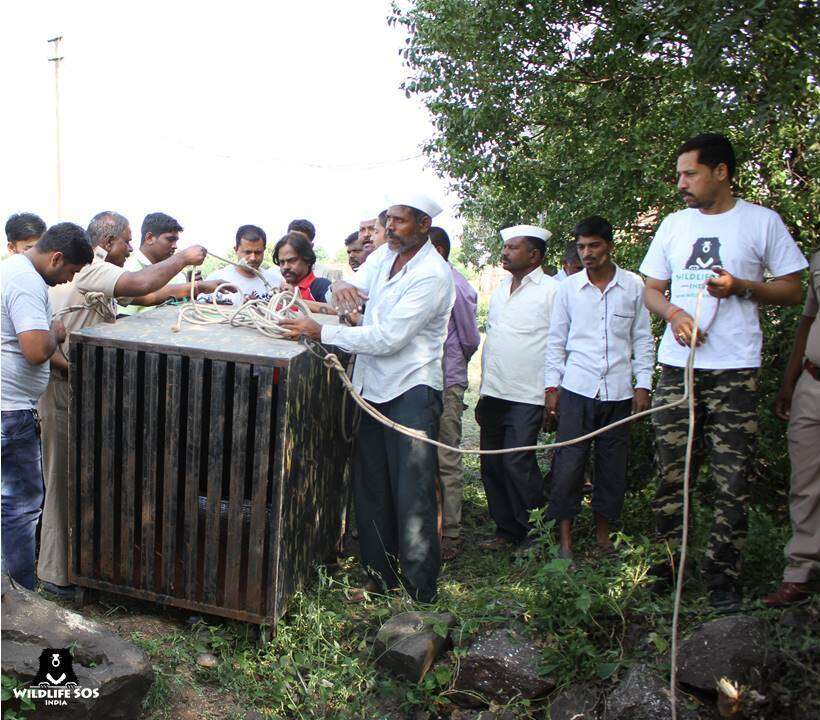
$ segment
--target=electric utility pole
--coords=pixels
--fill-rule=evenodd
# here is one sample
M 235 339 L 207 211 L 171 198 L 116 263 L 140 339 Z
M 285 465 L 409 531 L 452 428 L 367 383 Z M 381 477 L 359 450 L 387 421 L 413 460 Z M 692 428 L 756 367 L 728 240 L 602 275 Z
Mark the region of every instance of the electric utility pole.
M 60 35 L 49 39 L 48 43 L 54 43 L 54 57 L 49 58 L 49 62 L 54 62 L 55 90 L 56 141 L 56 201 L 57 219 L 62 218 L 62 182 L 61 159 L 61 134 L 60 111 L 59 74 L 59 66 L 64 57 L 60 55 L 59 43 L 64 37 Z

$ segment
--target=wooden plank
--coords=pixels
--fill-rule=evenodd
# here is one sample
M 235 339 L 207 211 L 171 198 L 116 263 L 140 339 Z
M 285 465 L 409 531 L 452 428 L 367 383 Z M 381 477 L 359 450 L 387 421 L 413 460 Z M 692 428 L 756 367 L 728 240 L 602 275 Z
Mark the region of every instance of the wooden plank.
M 176 546 L 178 501 L 177 497 L 179 480 L 178 456 L 180 441 L 180 408 L 182 392 L 182 357 L 170 354 L 167 358 L 166 387 L 166 395 L 163 491 L 162 563 L 163 567 L 162 578 L 163 593 L 176 594 L 176 564 L 177 550 Z
M 240 608 L 240 573 L 243 549 L 243 503 L 246 477 L 246 455 L 249 421 L 250 366 L 246 364 L 236 364 L 235 369 L 233 392 L 233 406 L 231 434 L 231 462 L 229 494 L 229 513 L 227 533 L 225 577 L 225 605 L 232 608 Z M 258 431 L 254 428 L 254 437 L 258 436 Z
M 94 541 L 94 505 L 93 501 L 95 476 L 95 435 L 96 415 L 95 404 L 97 367 L 96 358 L 96 347 L 86 347 L 83 352 L 83 370 L 80 385 L 82 396 L 82 403 L 80 427 L 84 441 L 81 448 L 80 481 L 80 574 L 93 577 L 95 552 Z
M 188 416 L 186 446 L 184 523 L 183 572 L 185 597 L 191 601 L 197 600 L 198 537 L 199 515 L 199 489 L 201 438 L 206 429 L 202 427 L 203 409 L 203 359 L 195 358 L 190 361 L 188 379 Z
M 120 576 L 122 581 L 130 585 L 134 582 L 134 565 L 135 525 L 136 521 L 135 504 L 137 408 L 141 400 L 138 379 L 138 353 L 134 351 L 125 351 L 123 361 L 122 431 L 123 461 L 121 480 L 121 541 Z
M 160 392 L 159 357 L 158 353 L 145 353 L 145 359 L 143 391 L 145 395 L 145 419 L 144 428 L 138 429 L 144 433 L 143 456 L 142 491 L 140 500 L 142 524 L 141 541 L 141 587 L 151 591 L 155 590 L 155 544 L 156 520 L 157 443 L 158 433 L 162 431 L 157 425 Z
M 68 484 L 68 567 L 69 581 L 73 584 L 80 573 L 79 561 L 80 557 L 78 542 L 80 537 L 80 525 L 78 513 L 80 505 L 78 498 L 80 484 L 82 452 L 81 412 L 82 402 L 81 382 L 82 378 L 82 357 L 84 346 L 79 343 L 70 343 L 69 355 L 72 359 L 69 366 L 70 381 L 69 396 L 69 461 Z
M 250 612 L 255 612 L 260 615 L 265 615 L 265 608 L 263 604 L 263 584 L 264 580 L 263 563 L 265 555 L 266 532 L 271 515 L 266 510 L 269 482 L 271 419 L 273 396 L 273 369 L 263 367 L 255 370 L 258 377 L 254 431 L 254 445 L 252 479 L 251 517 L 250 522 L 246 601 L 246 606 Z M 273 583 L 273 578 L 269 575 L 268 584 Z
M 100 491 L 99 519 L 100 529 L 100 579 L 114 581 L 114 520 L 116 512 L 114 505 L 115 481 L 118 471 L 115 465 L 116 421 L 116 393 L 118 384 L 116 357 L 117 349 L 104 347 L 103 351 L 100 395 L 101 393 L 100 428 L 101 447 L 100 454 L 100 466 L 98 480 Z
M 272 493 L 270 527 L 268 535 L 268 580 L 266 586 L 266 601 L 265 614 L 275 620 L 279 617 L 281 586 L 283 579 L 282 566 L 284 551 L 282 543 L 284 493 L 290 486 L 289 479 L 293 448 L 290 444 L 289 430 L 287 426 L 287 410 L 289 403 L 293 401 L 289 380 L 290 372 L 286 370 L 278 372 L 278 382 L 276 388 L 276 405 L 273 409 L 275 441 L 273 456 Z
M 206 603 L 215 604 L 217 599 L 217 585 L 220 548 L 220 521 L 225 423 L 225 389 L 227 364 L 221 361 L 213 361 L 211 369 L 211 381 L 207 479 L 203 598 Z
M 148 591 L 133 587 L 119 585 L 92 578 L 80 576 L 77 579 L 79 585 L 101 591 L 149 601 L 159 604 L 191 610 L 199 613 L 217 616 L 257 624 L 271 624 L 268 618 L 260 616 L 247 612 L 201 602 L 192 601 L 175 596 L 169 596 L 162 593 Z

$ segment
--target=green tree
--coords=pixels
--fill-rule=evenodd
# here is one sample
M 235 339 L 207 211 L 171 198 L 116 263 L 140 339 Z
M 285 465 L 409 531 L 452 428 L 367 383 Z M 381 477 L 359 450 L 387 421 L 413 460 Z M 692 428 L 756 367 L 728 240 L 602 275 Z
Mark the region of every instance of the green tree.
M 461 259 L 478 267 L 499 255 L 498 227 L 523 222 L 542 222 L 554 232 L 547 262 L 556 263 L 577 219 L 593 213 L 605 215 L 617 229 L 617 259 L 624 267 L 637 268 L 660 218 L 682 206 L 674 185 L 675 152 L 680 143 L 700 131 L 720 131 L 733 139 L 741 164 L 736 178 L 737 194 L 778 211 L 807 255 L 816 247 L 820 222 L 820 140 L 818 134 L 820 31 L 817 0 L 597 0 L 413 0 L 395 4 L 389 22 L 408 31 L 403 53 L 409 76 L 404 86 L 407 95 L 421 98 L 432 115 L 435 131 L 425 150 L 440 173 L 453 179 L 465 222 Z M 776 390 L 791 341 L 797 309 L 766 308 L 762 314 L 765 336 L 762 388 L 769 395 Z M 761 448 L 756 459 L 757 474 L 768 479 L 759 497 L 769 499 L 788 472 L 782 424 L 771 416 L 767 402 L 761 411 Z M 641 472 L 652 473 L 650 433 L 637 430 L 642 435 L 635 457 Z
M 606 215 L 621 232 L 627 261 L 637 262 L 660 216 L 681 207 L 674 185 L 674 152 L 680 142 L 702 130 L 723 131 L 732 138 L 744 163 L 736 181 L 741 195 L 778 210 L 805 251 L 814 245 L 820 223 L 818 108 L 820 97 L 816 76 L 820 52 L 816 0 L 675 0 L 632 2 L 578 2 L 574 0 L 414 0 L 405 9 L 396 4 L 390 22 L 403 25 L 408 33 L 404 57 L 411 75 L 405 84 L 406 94 L 420 96 L 433 116 L 436 133 L 425 148 L 441 173 L 454 179 L 466 221 L 463 257 L 474 264 L 498 253 L 497 227 L 524 221 L 543 221 L 554 233 L 550 260 L 557 261 L 562 243 L 578 218 L 594 212 Z

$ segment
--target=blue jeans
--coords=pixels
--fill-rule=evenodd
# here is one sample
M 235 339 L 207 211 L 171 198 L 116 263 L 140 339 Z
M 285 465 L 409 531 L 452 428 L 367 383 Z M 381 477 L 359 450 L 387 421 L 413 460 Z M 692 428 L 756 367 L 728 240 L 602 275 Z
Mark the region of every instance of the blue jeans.
M 30 410 L 2 411 L 2 565 L 15 581 L 33 591 L 35 584 L 35 536 L 44 496 L 44 486 L 42 472 L 39 424 L 34 411 Z

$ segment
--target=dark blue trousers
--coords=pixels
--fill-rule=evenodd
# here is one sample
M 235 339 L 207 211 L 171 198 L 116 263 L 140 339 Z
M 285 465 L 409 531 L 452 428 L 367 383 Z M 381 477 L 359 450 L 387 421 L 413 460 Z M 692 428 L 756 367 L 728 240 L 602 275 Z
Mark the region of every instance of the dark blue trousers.
M 616 520 L 620 515 L 625 495 L 629 437 L 629 424 L 624 424 L 591 440 L 557 449 L 552 468 L 552 484 L 547 516 L 556 520 L 572 519 L 580 512 L 584 481 L 584 473 L 593 442 L 595 454 L 595 469 L 592 499 L 592 509 L 609 520 Z M 584 435 L 630 415 L 632 400 L 603 401 L 578 394 L 562 388 L 560 392 L 558 424 L 556 441 L 560 442 Z
M 44 494 L 39 427 L 34 411 L 30 410 L 2 411 L 2 560 L 3 570 L 9 572 L 12 578 L 26 588 L 34 590 L 35 585 L 35 542 L 37 524 L 40 517 Z
M 436 448 L 389 429 L 363 412 L 353 464 L 353 490 L 362 564 L 372 578 L 378 579 L 389 588 L 403 585 L 411 596 L 423 602 L 431 602 L 436 594 L 440 560 L 440 550 L 437 529 L 437 512 L 436 485 L 438 468 Z M 441 392 L 424 385 L 418 385 L 387 402 L 374 405 L 381 413 L 400 424 L 423 431 L 433 439 L 438 438 L 438 426 L 442 408 Z

